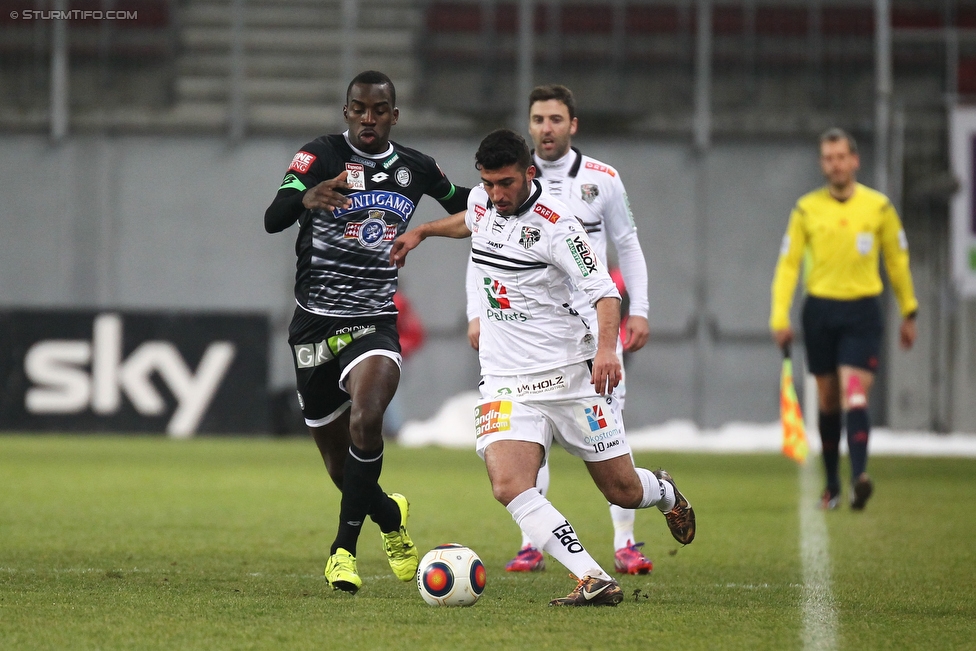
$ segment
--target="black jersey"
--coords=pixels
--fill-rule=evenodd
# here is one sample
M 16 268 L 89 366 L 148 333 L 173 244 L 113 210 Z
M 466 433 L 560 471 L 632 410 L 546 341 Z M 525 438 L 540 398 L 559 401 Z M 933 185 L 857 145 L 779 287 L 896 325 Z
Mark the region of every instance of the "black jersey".
M 298 219 L 300 228 L 296 245 L 297 261 L 295 293 L 297 302 L 305 309 L 316 314 L 338 317 L 354 317 L 397 313 L 392 300 L 397 285 L 397 268 L 390 265 L 389 256 L 393 240 L 405 231 L 421 197 L 425 194 L 435 198 L 450 212 L 465 210 L 468 189 L 454 187 L 431 157 L 393 142 L 384 154 L 371 155 L 354 149 L 342 133 L 321 137 L 307 144 L 295 155 L 279 189 L 279 197 L 307 190 L 348 170 L 347 182 L 353 189 L 344 192 L 352 201 L 351 207 L 331 212 L 304 210 Z

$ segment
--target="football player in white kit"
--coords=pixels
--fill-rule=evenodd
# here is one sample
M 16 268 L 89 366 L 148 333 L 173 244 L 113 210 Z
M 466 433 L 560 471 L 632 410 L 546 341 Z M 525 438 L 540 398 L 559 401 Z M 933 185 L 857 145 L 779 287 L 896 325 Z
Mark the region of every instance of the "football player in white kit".
M 495 498 L 504 505 L 535 546 L 552 555 L 580 580 L 570 595 L 550 601 L 551 606 L 617 605 L 624 599 L 619 583 L 603 570 L 581 544 L 571 524 L 534 485 L 554 441 L 585 462 L 591 478 L 609 502 L 627 508 L 659 507 L 675 540 L 687 545 L 695 538 L 695 513 L 666 470 L 635 469 L 614 393 L 623 370 L 615 349 L 620 317 L 619 294 L 604 265 L 594 253 L 587 234 L 565 204 L 547 193 L 534 177 L 536 169 L 523 137 L 503 128 L 485 136 L 475 157 L 483 183 L 470 192 L 467 211 L 419 226 L 394 241 L 390 262 L 401 267 L 408 252 L 429 236 L 472 237 L 472 256 L 482 284 L 479 358 L 482 366 L 481 402 L 474 411 L 478 453 L 485 461 Z M 580 291 L 595 308 L 600 327 L 597 337 L 573 306 Z
M 608 239 L 613 243 L 624 282 L 630 298 L 629 314 L 624 327 L 626 342 L 617 341 L 617 356 L 642 349 L 648 339 L 648 281 L 646 264 L 624 185 L 616 169 L 583 154 L 570 143 L 578 128 L 575 100 L 570 89 L 561 85 L 545 85 L 534 88 L 529 97 L 529 132 L 535 146 L 533 153 L 537 178 L 549 194 L 563 201 L 582 224 L 600 261 L 606 264 Z M 614 528 L 614 566 L 617 573 L 648 574 L 654 565 L 641 551 L 642 542 L 636 542 L 634 531 L 635 511 L 610 504 L 610 513 Z M 478 349 L 480 330 L 479 278 L 473 264 L 469 263 L 466 283 L 467 295 L 468 339 L 473 348 Z M 545 557 L 541 550 L 534 546 L 527 532 L 523 531 L 521 548 L 514 558 L 506 564 L 506 571 L 517 572 L 539 571 L 545 568 Z M 597 325 L 595 309 L 579 293 L 573 306 L 594 329 Z M 546 463 L 540 470 L 536 486 L 546 496 L 549 485 L 549 467 Z M 623 410 L 625 397 L 625 382 L 623 377 L 614 394 Z

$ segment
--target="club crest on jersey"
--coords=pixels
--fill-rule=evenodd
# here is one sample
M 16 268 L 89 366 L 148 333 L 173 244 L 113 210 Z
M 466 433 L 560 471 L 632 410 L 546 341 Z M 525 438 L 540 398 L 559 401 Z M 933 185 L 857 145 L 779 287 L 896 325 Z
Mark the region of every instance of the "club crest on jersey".
M 394 214 L 402 221 L 407 222 L 415 210 L 415 204 L 407 197 L 398 193 L 384 190 L 374 190 L 366 192 L 351 193 L 348 197 L 353 204 L 347 208 L 336 208 L 332 213 L 334 218 L 339 219 L 349 214 L 369 209 L 381 209 L 388 213 Z
M 560 215 L 544 205 L 537 203 L 533 211 L 534 213 L 538 214 L 551 223 L 555 223 L 560 217 Z
M 365 177 L 365 169 L 362 164 L 345 162 L 345 168 L 348 173 L 347 175 L 346 182 L 353 190 L 366 190 Z
M 586 240 L 580 235 L 576 235 L 565 240 L 568 245 L 574 260 L 582 273 L 583 277 L 587 277 L 592 273 L 597 272 L 597 262 Z
M 526 226 L 522 228 L 519 243 L 521 246 L 528 250 L 536 243 L 540 241 L 541 237 L 541 230 L 531 227 Z
M 411 174 L 409 169 L 405 167 L 400 167 L 396 172 L 394 176 L 395 180 L 399 186 L 404 187 L 404 188 L 410 185 L 412 179 Z
M 582 200 L 588 204 L 592 204 L 599 195 L 599 187 L 595 184 L 582 184 L 580 188 Z
M 296 153 L 287 171 L 295 171 L 302 174 L 306 174 L 316 159 L 316 156 L 303 150 Z
M 357 239 L 362 246 L 369 248 L 375 248 L 385 241 L 393 241 L 396 236 L 396 225 L 388 225 L 383 218 L 384 212 L 380 210 L 371 210 L 367 219 L 361 222 L 348 222 L 344 232 L 344 239 Z

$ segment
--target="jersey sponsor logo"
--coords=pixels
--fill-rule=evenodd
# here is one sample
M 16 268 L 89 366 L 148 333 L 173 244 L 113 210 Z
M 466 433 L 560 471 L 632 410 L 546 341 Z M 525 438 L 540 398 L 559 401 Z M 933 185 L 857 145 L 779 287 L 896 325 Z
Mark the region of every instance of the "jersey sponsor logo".
M 508 400 L 498 400 L 478 405 L 475 409 L 475 429 L 477 437 L 504 431 L 511 430 L 511 422 L 512 402 Z
M 316 159 L 316 156 L 303 150 L 296 153 L 287 171 L 294 171 L 302 174 L 306 174 Z
M 349 159 L 353 162 L 362 164 L 366 167 L 375 168 L 376 162 L 372 160 L 361 157 L 357 155 L 352 155 Z
M 856 237 L 856 249 L 862 256 L 866 256 L 872 251 L 874 243 L 874 237 L 872 233 L 858 233 Z
M 371 177 L 371 181 L 374 183 L 380 183 L 386 180 L 390 176 L 384 172 L 378 172 Z
M 552 530 L 553 534 L 566 549 L 571 553 L 579 553 L 585 550 L 579 541 L 571 524 L 567 520 Z
M 365 178 L 365 173 L 364 166 L 361 164 L 346 162 L 345 167 L 347 174 L 346 183 L 354 190 L 359 190 L 361 191 L 366 189 Z
M 412 178 L 411 174 L 409 169 L 405 167 L 400 167 L 396 172 L 394 177 L 397 184 L 404 188 L 410 185 Z
M 595 184 L 583 184 L 580 186 L 581 194 L 581 199 L 588 204 L 592 204 L 599 195 L 599 187 Z
M 584 412 L 586 416 L 590 431 L 598 431 L 607 427 L 607 422 L 603 413 L 602 406 L 598 404 L 585 408 Z
M 551 223 L 555 223 L 560 217 L 560 215 L 549 208 L 539 203 L 537 203 L 533 211 L 534 213 L 538 214 Z
M 388 169 L 399 160 L 399 155 L 395 152 L 390 158 L 383 162 L 382 166 L 384 169 Z
M 597 263 L 596 258 L 591 251 L 587 242 L 581 235 L 565 239 L 573 256 L 574 260 L 582 273 L 583 277 L 587 277 L 592 273 L 597 272 Z
M 511 305 L 507 295 L 507 288 L 497 280 L 486 277 L 483 280 L 484 289 L 487 295 L 490 307 L 497 309 L 510 309 Z
M 566 388 L 565 380 L 563 375 L 556 375 L 536 382 L 520 384 L 516 389 L 518 396 L 542 394 Z
M 357 239 L 360 244 L 368 248 L 375 248 L 383 242 L 393 241 L 396 236 L 396 226 L 387 224 L 383 218 L 383 211 L 377 210 L 371 210 L 367 219 L 361 222 L 348 222 L 343 235 L 344 239 Z
M 599 171 L 607 174 L 613 177 L 617 176 L 616 175 L 614 170 L 604 165 L 594 162 L 585 162 L 585 169 Z
M 381 190 L 374 190 L 366 192 L 359 192 L 349 195 L 352 205 L 348 208 L 338 208 L 333 211 L 333 217 L 337 219 L 352 213 L 372 208 L 383 209 L 396 215 L 402 221 L 408 221 L 415 209 L 415 204 L 407 197 L 396 192 Z
M 526 226 L 522 228 L 519 243 L 523 247 L 527 250 L 531 248 L 536 243 L 540 241 L 541 237 L 541 230 L 531 227 Z
M 615 420 L 604 412 L 603 406 L 598 403 L 591 406 L 582 408 L 576 407 L 578 421 L 584 428 L 584 432 L 588 430 L 590 434 L 584 437 L 584 444 L 593 446 L 595 452 L 603 452 L 622 444 L 621 436 L 623 432 L 621 428 L 617 426 Z

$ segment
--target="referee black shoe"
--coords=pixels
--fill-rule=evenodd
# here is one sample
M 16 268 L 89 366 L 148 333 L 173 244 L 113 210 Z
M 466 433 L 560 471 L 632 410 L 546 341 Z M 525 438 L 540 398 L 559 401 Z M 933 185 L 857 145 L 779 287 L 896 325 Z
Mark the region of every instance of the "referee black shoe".
M 851 495 L 851 509 L 858 511 L 863 510 L 868 500 L 871 496 L 873 492 L 873 483 L 867 473 L 862 473 L 853 484 Z

